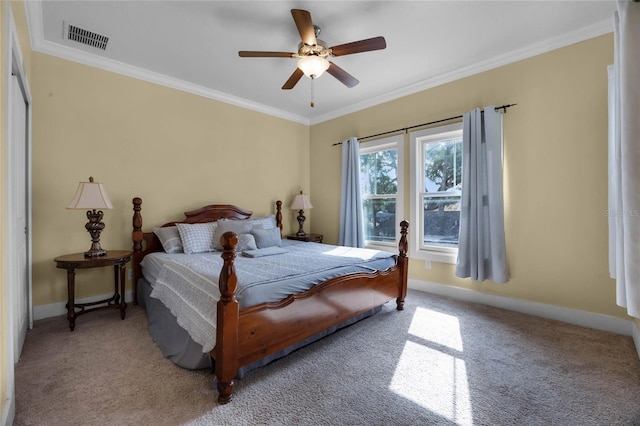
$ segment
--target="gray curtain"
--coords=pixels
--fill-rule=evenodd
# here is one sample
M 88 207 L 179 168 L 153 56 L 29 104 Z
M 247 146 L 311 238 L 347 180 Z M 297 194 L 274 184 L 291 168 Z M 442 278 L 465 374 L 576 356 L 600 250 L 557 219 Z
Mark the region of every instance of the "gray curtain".
M 509 277 L 506 259 L 506 249 L 504 229 L 502 157 L 502 115 L 496 112 L 494 106 L 486 106 L 483 113 L 479 108 L 463 115 L 463 169 L 459 247 L 456 269 L 456 276 L 480 281 L 489 280 L 499 283 L 507 282 Z
M 342 170 L 341 193 L 340 220 L 340 224 L 338 240 L 339 245 L 354 247 L 364 247 L 364 224 L 360 186 L 359 143 L 357 138 L 353 137 L 342 142 Z
M 609 266 L 610 276 L 616 280 L 616 301 L 618 305 L 626 308 L 629 315 L 640 319 L 640 246 L 639 242 L 640 230 L 640 85 L 638 78 L 640 67 L 640 3 L 619 0 L 614 15 L 614 66 L 609 68 L 609 173 L 608 180 L 609 188 L 607 213 L 609 224 Z

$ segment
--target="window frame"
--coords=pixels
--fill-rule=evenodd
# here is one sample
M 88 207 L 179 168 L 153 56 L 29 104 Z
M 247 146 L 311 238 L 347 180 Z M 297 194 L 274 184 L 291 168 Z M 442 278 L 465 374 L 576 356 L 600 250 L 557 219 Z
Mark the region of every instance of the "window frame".
M 389 137 L 360 143 L 359 148 L 359 155 L 368 154 L 393 149 L 397 150 L 397 191 L 395 196 L 396 202 L 395 225 L 395 243 L 367 240 L 365 234 L 365 247 L 375 249 L 388 251 L 397 253 L 400 236 L 400 223 L 404 218 L 404 164 L 405 160 L 404 155 L 404 135 L 396 135 Z M 367 197 L 361 192 L 362 203 L 360 207 L 364 213 L 364 203 L 365 199 L 371 199 L 390 198 L 386 196 L 382 197 L 377 195 Z
M 411 154 L 410 169 L 410 218 L 412 226 L 410 231 L 409 252 L 410 257 L 430 261 L 457 264 L 458 248 L 424 244 L 424 211 L 422 199 L 424 184 L 424 143 L 431 143 L 456 138 L 463 138 L 463 122 L 456 123 L 410 132 L 410 150 Z

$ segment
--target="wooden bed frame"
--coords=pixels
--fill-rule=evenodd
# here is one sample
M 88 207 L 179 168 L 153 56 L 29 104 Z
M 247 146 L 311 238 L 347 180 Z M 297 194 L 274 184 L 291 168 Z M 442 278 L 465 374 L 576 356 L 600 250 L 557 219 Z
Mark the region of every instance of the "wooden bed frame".
M 217 303 L 217 315 L 216 344 L 210 355 L 215 360 L 215 373 L 217 380 L 218 402 L 224 404 L 231 401 L 238 368 L 277 352 L 379 306 L 395 298 L 397 310 L 403 310 L 407 289 L 408 259 L 406 255 L 408 222 L 402 220 L 400 232 L 399 254 L 395 256 L 397 264 L 384 271 L 352 273 L 327 280 L 302 293 L 292 295 L 278 303 L 265 303 L 240 309 L 235 296 L 237 281 L 234 264 L 237 235 L 228 231 L 220 238 L 224 249 L 221 255 L 224 261 L 219 280 L 220 299 Z M 143 276 L 140 263 L 146 254 L 164 250 L 155 233 L 142 231 L 141 198 L 135 197 L 133 201 L 133 239 L 134 304 L 137 304 L 137 281 Z M 186 213 L 183 221 L 167 223 L 161 226 L 171 226 L 177 223 L 201 223 L 215 221 L 222 218 L 233 219 L 248 219 L 253 212 L 231 205 L 210 205 Z M 276 222 L 282 232 L 282 201 L 277 201 L 276 206 Z

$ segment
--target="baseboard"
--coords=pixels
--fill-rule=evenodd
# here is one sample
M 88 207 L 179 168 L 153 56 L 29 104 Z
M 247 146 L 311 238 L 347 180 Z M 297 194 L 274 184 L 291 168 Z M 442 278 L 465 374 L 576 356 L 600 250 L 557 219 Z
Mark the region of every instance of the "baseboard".
M 15 399 L 12 395 L 4 401 L 2 416 L 0 423 L 0 425 L 8 426 L 13 424 L 15 416 Z
M 59 302 L 45 305 L 39 305 L 33 306 L 33 315 L 35 320 L 64 315 L 67 313 L 66 302 Z M 77 303 L 89 303 L 110 298 L 113 294 L 108 294 L 100 295 L 76 300 Z M 129 302 L 133 300 L 131 289 L 125 292 L 125 301 Z
M 632 336 L 640 357 L 640 334 L 634 321 L 583 311 L 551 305 L 479 292 L 463 288 L 417 280 L 410 279 L 407 287 L 430 293 L 446 296 L 465 301 L 478 303 L 541 317 L 565 322 L 577 325 L 624 335 Z

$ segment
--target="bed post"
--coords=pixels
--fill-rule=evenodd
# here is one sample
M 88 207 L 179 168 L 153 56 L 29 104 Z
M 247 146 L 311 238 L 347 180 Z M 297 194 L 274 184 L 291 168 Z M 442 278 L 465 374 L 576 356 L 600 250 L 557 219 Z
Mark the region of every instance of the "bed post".
M 401 278 L 402 282 L 399 290 L 399 294 L 396 300 L 397 306 L 397 310 L 404 310 L 404 303 L 407 291 L 408 271 L 408 262 L 407 253 L 408 247 L 407 234 L 409 223 L 404 219 L 400 224 L 400 233 L 401 235 L 399 243 L 399 254 L 397 264 L 401 271 Z
M 276 200 L 276 213 L 275 215 L 277 226 L 280 230 L 280 233 L 282 237 L 282 234 L 283 227 L 282 220 L 282 211 L 281 213 L 282 206 L 282 201 L 278 200 L 277 202 Z
M 142 244 L 143 238 L 141 208 L 142 200 L 138 196 L 132 199 L 134 214 L 133 213 L 132 224 L 133 230 L 132 234 L 133 248 L 133 256 L 134 260 L 133 265 L 133 281 L 132 285 L 133 301 L 133 305 L 138 305 L 137 290 L 137 284 L 138 280 L 141 276 L 141 268 L 140 264 L 141 260 Z
M 215 354 L 215 372 L 217 381 L 218 403 L 225 404 L 231 401 L 234 384 L 234 379 L 237 373 L 238 351 L 238 336 L 239 306 L 235 296 L 237 281 L 234 263 L 235 256 L 235 248 L 238 243 L 238 236 L 232 232 L 225 232 L 220 240 L 224 250 L 222 254 L 223 264 L 219 279 L 219 286 L 220 298 L 217 303 L 217 318 Z

